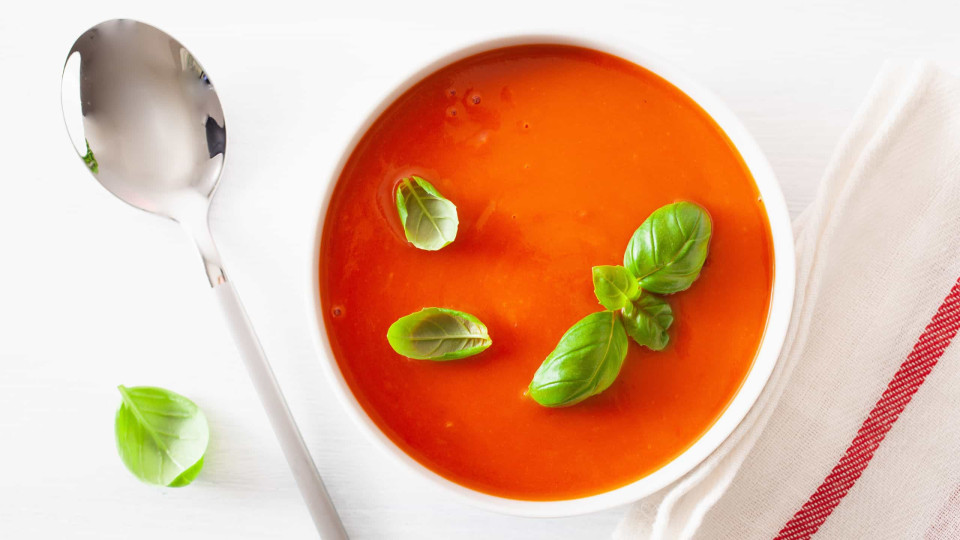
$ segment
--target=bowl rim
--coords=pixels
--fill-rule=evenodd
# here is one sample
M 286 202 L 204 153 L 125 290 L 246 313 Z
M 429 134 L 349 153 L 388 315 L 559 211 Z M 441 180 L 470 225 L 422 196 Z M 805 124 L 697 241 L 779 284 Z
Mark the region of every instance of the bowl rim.
M 482 40 L 446 53 L 429 62 L 390 90 L 358 124 L 333 170 L 318 208 L 309 277 L 311 294 L 309 310 L 312 315 L 314 341 L 326 377 L 336 396 L 359 429 L 395 462 L 441 491 L 471 505 L 500 513 L 529 517 L 561 517 L 596 512 L 636 501 L 660 490 L 681 478 L 703 461 L 727 439 L 755 404 L 777 363 L 792 313 L 795 284 L 795 260 L 792 229 L 788 210 L 776 176 L 756 141 L 728 107 L 714 94 L 673 65 L 635 44 L 618 45 L 609 41 L 571 35 L 534 33 L 512 35 Z M 514 499 L 487 494 L 458 484 L 434 472 L 411 457 L 382 432 L 364 410 L 345 381 L 332 351 L 323 318 L 319 279 L 321 245 L 324 222 L 334 190 L 344 167 L 365 133 L 387 108 L 406 91 L 425 77 L 454 62 L 479 53 L 499 48 L 530 44 L 567 45 L 592 49 L 616 56 L 651 71 L 677 88 L 695 102 L 721 127 L 751 173 L 765 205 L 773 242 L 774 276 L 766 326 L 752 366 L 733 399 L 712 426 L 683 452 L 656 471 L 624 486 L 598 494 L 573 499 L 538 501 Z

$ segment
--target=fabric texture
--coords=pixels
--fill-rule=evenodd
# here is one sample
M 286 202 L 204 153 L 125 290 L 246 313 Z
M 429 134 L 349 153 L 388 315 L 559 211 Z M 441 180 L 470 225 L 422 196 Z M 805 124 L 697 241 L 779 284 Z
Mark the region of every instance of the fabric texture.
M 794 223 L 797 260 L 797 286 L 794 312 L 779 363 L 756 405 L 732 435 L 698 467 L 664 490 L 635 504 L 615 533 L 615 538 L 844 538 L 960 538 L 960 344 L 949 347 L 960 320 L 960 81 L 927 63 L 885 65 L 830 164 L 815 202 Z

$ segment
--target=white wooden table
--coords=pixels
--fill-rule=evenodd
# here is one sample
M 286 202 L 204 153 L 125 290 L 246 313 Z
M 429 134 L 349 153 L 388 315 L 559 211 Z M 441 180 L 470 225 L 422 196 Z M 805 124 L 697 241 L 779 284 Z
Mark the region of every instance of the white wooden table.
M 524 32 L 571 32 L 639 44 L 679 64 L 726 100 L 757 138 L 779 176 L 794 216 L 810 202 L 833 148 L 885 57 L 927 56 L 960 73 L 960 4 L 955 2 L 802 0 L 793 2 L 580 2 L 571 4 L 490 0 L 466 2 L 233 2 L 165 1 L 143 6 L 117 1 L 92 1 L 65 6 L 37 0 L 6 5 L 0 18 L 0 423 L 0 538 L 311 538 L 313 529 L 246 375 L 232 348 L 192 246 L 176 227 L 120 204 L 90 178 L 68 144 L 59 110 L 59 76 L 65 54 L 77 35 L 100 20 L 122 16 L 157 24 L 183 41 L 206 66 L 221 95 L 229 132 L 228 164 L 212 218 L 214 233 L 290 403 L 350 533 L 357 538 L 599 538 L 611 533 L 624 509 L 567 519 L 529 520 L 492 514 L 451 502 L 384 458 L 346 418 L 329 392 L 311 338 L 307 273 L 318 202 L 347 137 L 385 92 L 418 67 L 467 40 Z M 114 448 L 113 414 L 120 401 L 115 385 L 163 385 L 192 397 L 209 414 L 213 439 L 200 480 L 185 489 L 159 489 L 140 484 L 124 470 Z

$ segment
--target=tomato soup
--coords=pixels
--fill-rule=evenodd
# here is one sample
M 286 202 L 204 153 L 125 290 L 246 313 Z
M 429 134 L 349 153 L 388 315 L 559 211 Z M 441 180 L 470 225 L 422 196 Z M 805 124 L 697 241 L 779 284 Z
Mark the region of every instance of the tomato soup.
M 524 500 L 558 500 L 593 495 L 631 483 L 660 468 L 693 444 L 722 414 L 750 370 L 764 332 L 773 278 L 772 240 L 764 206 L 746 165 L 718 125 L 685 94 L 658 76 L 623 59 L 592 50 L 561 45 L 530 45 L 497 49 L 460 60 L 426 77 L 392 103 L 371 126 L 350 155 L 334 190 L 322 232 L 319 279 L 324 320 L 336 361 L 350 389 L 370 418 L 399 447 L 430 470 L 461 485 L 493 495 Z M 632 343 L 618 379 L 603 393 L 567 408 L 545 408 L 525 395 L 532 376 L 570 325 L 601 308 L 592 290 L 591 267 L 622 264 L 624 250 L 633 232 L 653 210 L 680 199 L 704 206 L 713 218 L 713 240 L 701 276 L 689 290 L 669 297 L 676 317 L 666 349 L 657 353 Z M 430 305 L 470 312 L 487 325 L 494 344 L 472 358 L 443 362 L 403 358 L 391 349 L 385 334 L 396 319 Z M 438 251 L 421 251 L 406 241 L 393 196 L 398 180 L 413 175 L 425 178 L 457 206 L 460 223 L 456 241 Z

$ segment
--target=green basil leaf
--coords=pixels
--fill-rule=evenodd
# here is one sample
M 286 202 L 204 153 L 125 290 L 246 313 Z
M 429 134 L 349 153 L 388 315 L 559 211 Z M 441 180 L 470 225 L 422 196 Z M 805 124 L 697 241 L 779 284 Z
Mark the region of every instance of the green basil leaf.
M 456 206 L 444 197 L 427 181 L 417 176 L 401 179 L 396 192 L 396 204 L 407 240 L 420 249 L 431 251 L 436 251 L 455 240 L 459 224 Z
M 115 432 L 118 451 L 127 469 L 141 480 L 153 484 L 174 487 L 186 486 L 195 479 L 201 470 L 209 439 L 209 430 L 206 418 L 201 410 L 188 398 L 168 390 L 154 387 L 127 387 L 120 385 L 119 390 L 123 399 L 115 417 Z
M 678 202 L 664 206 L 653 212 L 635 232 L 628 245 L 624 257 L 624 266 L 637 276 L 642 289 L 657 293 L 668 294 L 686 290 L 698 277 L 708 252 L 712 231 L 711 219 L 706 210 L 696 204 L 688 202 Z
M 92 173 L 97 174 L 99 171 L 98 167 L 98 163 L 91 149 L 90 150 L 89 142 L 85 140 L 86 148 L 87 152 L 82 158 L 84 162 Z
M 607 389 L 617 377 L 628 349 L 627 337 L 619 313 L 611 311 L 604 311 L 591 314 L 574 324 L 563 336 L 554 351 L 549 354 L 535 374 L 529 386 L 529 394 L 539 404 L 550 407 L 561 407 L 575 404 Z
M 610 310 L 618 310 L 628 305 L 640 295 L 640 289 L 637 279 L 625 268 L 621 266 L 595 266 L 592 270 L 594 289 L 598 301 L 606 308 Z
M 623 322 L 627 333 L 634 341 L 655 351 L 664 349 L 670 340 L 667 332 L 674 319 L 671 306 L 661 297 L 644 292 L 639 299 L 624 308 L 623 313 Z
M 449 309 L 430 307 L 401 318 L 391 325 L 387 333 L 387 338 L 391 346 L 398 354 L 412 359 L 445 360 L 460 359 L 480 353 L 492 344 L 487 328 L 481 321 L 472 315 Z

